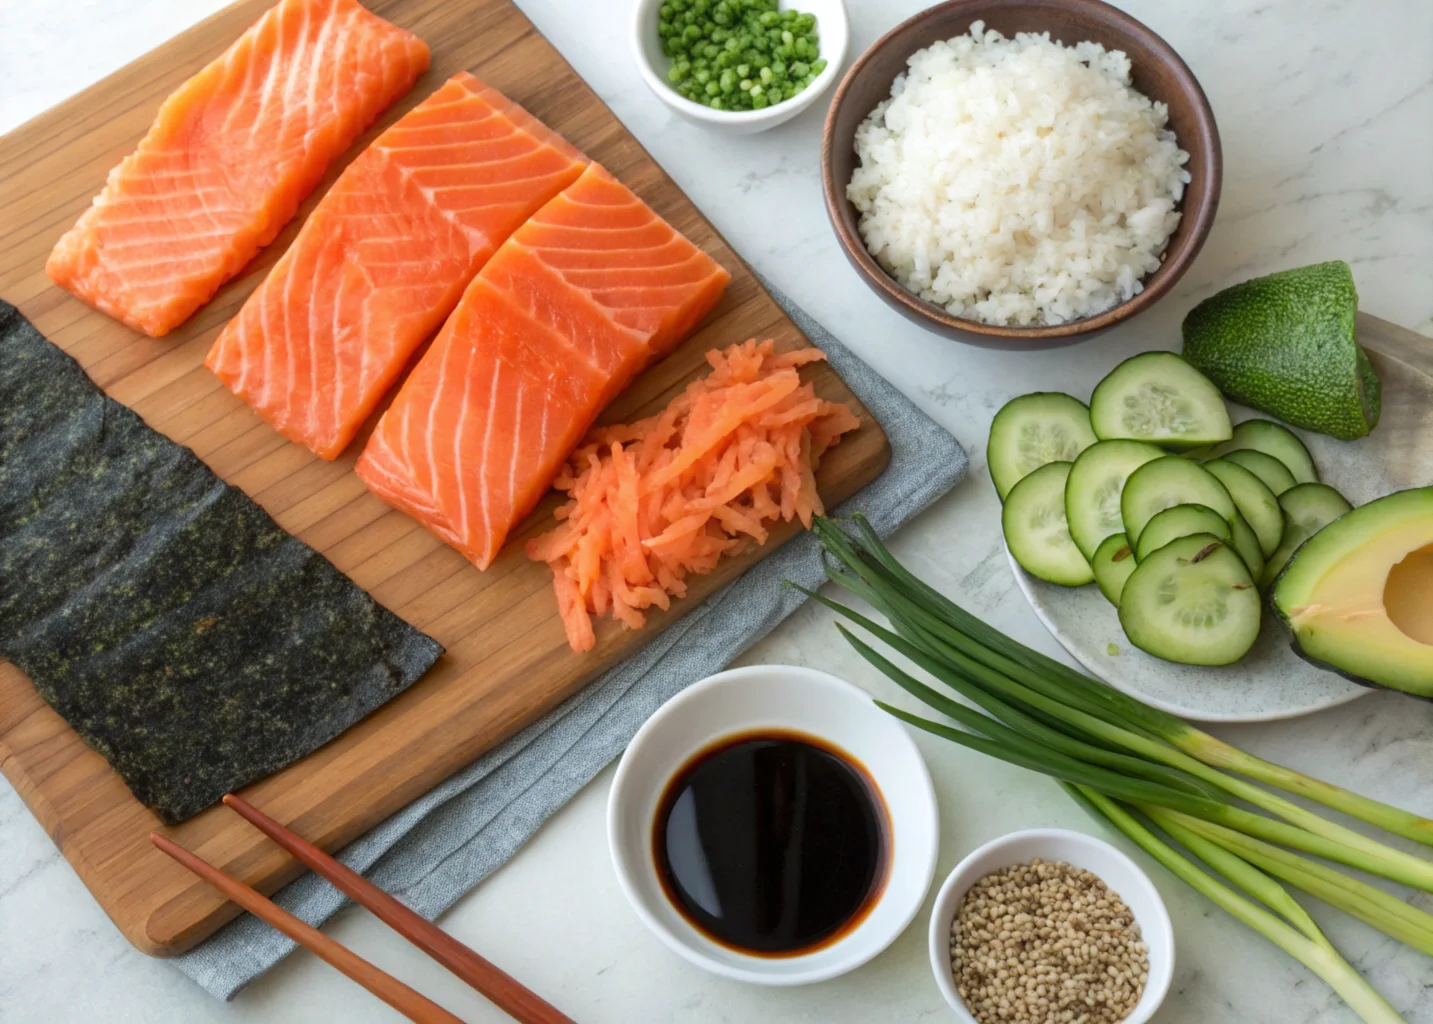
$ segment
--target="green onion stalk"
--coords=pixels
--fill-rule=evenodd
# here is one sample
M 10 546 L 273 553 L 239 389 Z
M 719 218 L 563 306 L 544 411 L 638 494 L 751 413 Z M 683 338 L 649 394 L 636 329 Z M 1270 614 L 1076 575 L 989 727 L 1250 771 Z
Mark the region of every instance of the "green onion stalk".
M 1414 886 L 1426 886 L 1431 864 L 1371 841 L 1366 841 L 1386 852 L 1379 854 L 1355 848 L 1290 824 L 1280 822 L 1215 799 L 1195 795 L 1076 760 L 1053 750 L 1044 750 L 996 722 L 985 718 L 983 727 L 972 720 L 983 718 L 914 679 L 842 627 L 838 627 L 858 653 L 901 687 L 964 724 L 986 734 L 978 736 L 929 721 L 878 701 L 877 705 L 907 723 L 999 759 L 1049 775 L 1066 782 L 1089 785 L 1117 798 L 1180 810 L 1198 818 L 1276 842 Z
M 983 653 L 976 658 L 996 670 L 1019 668 L 1020 674 L 1005 673 L 1019 679 L 1026 673 L 1036 673 L 1066 693 L 1067 702 L 1086 710 L 1101 709 L 1129 729 L 1156 738 L 1210 768 L 1225 769 L 1306 798 L 1422 844 L 1433 846 L 1433 821 L 1251 755 L 1195 727 L 1176 716 L 1143 703 L 1011 639 L 969 613 L 909 572 L 895 559 L 863 516 L 852 517 L 858 534 L 853 538 L 828 519 L 817 524 L 817 531 L 830 553 L 860 578 L 874 577 L 896 588 L 896 596 L 913 603 L 934 620 L 950 627 Z M 1249 800 L 1249 789 L 1232 788 L 1222 781 L 1216 783 Z M 854 565 L 842 553 L 855 557 Z M 1288 802 L 1284 810 L 1298 807 Z
M 1144 806 L 1140 809 L 1151 819 L 1184 843 L 1175 830 L 1182 829 L 1243 859 L 1264 871 L 1349 914 L 1424 953 L 1433 956 L 1433 916 L 1382 890 L 1323 865 L 1234 830 L 1164 808 Z
M 828 553 L 841 564 L 827 567 L 831 578 L 881 610 L 905 638 L 976 687 L 1002 692 L 1085 735 L 1187 773 L 1333 843 L 1348 853 L 1333 858 L 1433 893 L 1433 864 L 1388 846 L 1206 763 L 1168 741 L 1174 730 L 1160 724 L 1166 719 L 1197 733 L 1180 720 L 1026 648 L 966 613 L 905 570 L 887 551 L 862 517 L 856 518 L 860 536 L 853 538 L 828 520 L 819 520 L 814 526 Z M 1343 809 L 1363 809 L 1362 819 L 1378 825 L 1395 817 L 1423 821 L 1398 809 L 1348 793 Z
M 1068 785 L 1067 790 L 1096 817 L 1108 821 L 1176 876 L 1243 923 L 1263 935 L 1323 979 L 1367 1024 L 1393 1024 L 1404 1019 L 1334 948 L 1312 920 L 1278 883 L 1236 856 L 1219 856 L 1221 848 L 1211 843 L 1203 844 L 1197 836 L 1184 835 L 1194 843 L 1190 851 L 1209 856 L 1208 864 L 1271 909 L 1288 917 L 1284 920 L 1216 880 L 1154 834 L 1125 809 L 1096 790 Z
M 1298 825 L 1275 821 L 1227 803 L 1210 781 L 1221 782 L 1220 773 L 1197 762 L 1188 763 L 1189 773 L 1159 762 L 1115 757 L 1116 752 L 1066 734 L 1045 722 L 1059 720 L 1059 713 L 1093 738 L 1106 737 L 1157 757 L 1162 753 L 1159 745 L 1106 723 L 1001 676 L 938 644 L 931 645 L 936 655 L 900 635 L 884 629 L 848 607 L 817 594 L 811 596 L 841 613 L 987 711 L 1024 739 L 1034 743 L 1033 762 L 1012 758 L 1009 744 L 990 747 L 983 752 L 1038 770 L 1081 745 L 1085 747 L 1083 768 L 1117 768 L 1132 776 L 1164 783 L 1164 794 L 1145 794 L 1146 801 L 1180 809 L 1217 822 L 1419 888 L 1433 892 L 1433 864 L 1365 837 L 1296 806 L 1290 816 Z M 838 627 L 861 655 L 910 693 L 957 719 L 966 709 L 909 676 L 843 627 Z M 1046 713 L 1046 721 L 1012 714 L 992 690 L 1014 701 L 1026 701 L 1028 710 Z M 1249 788 L 1252 799 L 1278 811 L 1285 802 L 1243 782 L 1237 789 Z M 1187 804 L 1169 803 L 1182 790 L 1209 797 L 1196 808 Z M 1105 785 L 1124 784 L 1118 771 L 1104 773 Z M 946 737 L 971 746 L 966 734 Z M 1070 757 L 1058 762 L 1068 773 Z M 1125 767 L 1131 761 L 1139 767 Z
M 884 710 L 914 726 L 1000 760 L 1052 776 L 1085 805 L 1132 838 L 1182 879 L 1317 972 L 1367 1021 L 1398 1020 L 1397 1013 L 1342 959 L 1279 880 L 1352 915 L 1416 949 L 1433 955 L 1433 917 L 1304 853 L 1433 892 L 1433 864 L 1345 827 L 1248 781 L 1254 779 L 1303 795 L 1404 836 L 1428 842 L 1433 835 L 1425 819 L 1253 757 L 1016 642 L 952 603 L 900 565 L 861 516 L 852 535 L 823 517 L 813 526 L 828 555 L 827 576 L 887 618 L 890 629 L 842 603 L 804 591 L 953 691 L 963 702 L 917 679 L 839 622 L 838 629 L 861 656 L 907 692 L 956 724 L 938 723 L 878 701 Z M 1139 822 L 1137 812 L 1258 902 L 1258 906 L 1216 881 Z

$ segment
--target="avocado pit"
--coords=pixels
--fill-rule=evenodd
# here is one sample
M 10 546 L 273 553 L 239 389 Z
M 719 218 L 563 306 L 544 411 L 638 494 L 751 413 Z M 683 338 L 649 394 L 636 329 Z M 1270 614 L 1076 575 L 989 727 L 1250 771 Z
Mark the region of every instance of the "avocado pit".
M 1384 589 L 1384 605 L 1390 621 L 1406 636 L 1420 644 L 1433 645 L 1433 543 L 1412 552 L 1390 570 Z

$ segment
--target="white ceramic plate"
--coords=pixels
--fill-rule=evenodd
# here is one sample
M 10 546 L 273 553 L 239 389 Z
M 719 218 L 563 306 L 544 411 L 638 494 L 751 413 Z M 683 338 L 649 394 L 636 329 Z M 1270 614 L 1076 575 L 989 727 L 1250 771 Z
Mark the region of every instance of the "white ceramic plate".
M 1033 578 L 1009 558 L 1016 580 L 1039 618 L 1063 646 L 1092 674 L 1152 705 L 1192 720 L 1215 722 L 1255 722 L 1295 717 L 1345 703 L 1371 691 L 1334 673 L 1316 668 L 1293 654 L 1288 633 L 1266 606 L 1261 634 L 1250 654 L 1234 665 L 1214 668 L 1177 665 L 1138 651 L 1122 633 L 1115 610 L 1094 585 L 1067 589 Z M 1370 436 L 1351 443 L 1296 430 L 1309 448 L 1323 481 L 1339 491 L 1356 506 L 1385 494 L 1433 482 L 1433 437 L 1428 434 L 1427 410 L 1433 409 L 1433 380 L 1401 362 L 1370 353 L 1383 383 L 1384 409 L 1381 422 Z M 1230 406 L 1235 421 L 1263 416 L 1239 406 Z
M 773 986 L 801 985 L 834 977 L 867 962 L 897 938 L 918 912 L 933 878 L 939 842 L 938 816 L 932 781 L 910 733 L 899 721 L 879 710 L 865 691 L 826 673 L 801 667 L 765 665 L 727 670 L 692 685 L 657 711 L 634 736 L 619 764 L 609 797 L 608 832 L 610 849 L 620 886 L 645 924 L 673 951 L 709 971 L 742 981 Z M 695 928 L 668 900 L 658 878 L 651 837 L 660 798 L 667 784 L 697 752 L 724 737 L 764 728 L 787 729 L 814 735 L 848 753 L 865 767 L 881 794 L 891 825 L 891 855 L 886 883 L 875 904 L 856 926 L 832 943 L 800 955 L 777 958 L 753 956 L 720 945 Z

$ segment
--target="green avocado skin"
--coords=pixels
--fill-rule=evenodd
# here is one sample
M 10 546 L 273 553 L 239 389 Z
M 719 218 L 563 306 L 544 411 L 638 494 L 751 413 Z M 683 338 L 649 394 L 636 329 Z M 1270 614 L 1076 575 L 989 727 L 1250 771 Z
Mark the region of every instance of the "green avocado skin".
M 1357 295 L 1350 267 L 1340 260 L 1270 274 L 1227 288 L 1197 305 L 1183 321 L 1183 355 L 1228 397 L 1297 426 L 1349 441 L 1366 435 L 1377 425 L 1381 409 L 1381 390 L 1377 375 L 1355 338 Z

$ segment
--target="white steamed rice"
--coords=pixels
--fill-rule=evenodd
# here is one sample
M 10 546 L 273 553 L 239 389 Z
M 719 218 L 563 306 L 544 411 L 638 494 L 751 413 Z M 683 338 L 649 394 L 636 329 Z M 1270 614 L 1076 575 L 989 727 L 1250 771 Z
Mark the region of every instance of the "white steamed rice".
M 1189 176 L 1163 106 L 1132 88 L 1128 56 L 1087 41 L 1069 48 L 1042 35 L 1020 34 L 1010 41 L 976 21 L 968 34 L 919 50 L 894 83 L 891 98 L 879 104 L 855 133 L 859 161 L 846 193 L 861 214 L 859 228 L 868 250 L 906 289 L 958 316 L 1001 325 L 1057 324 L 1103 312 L 1142 290 L 1141 279 L 1155 269 L 1180 216 L 1175 210 Z

